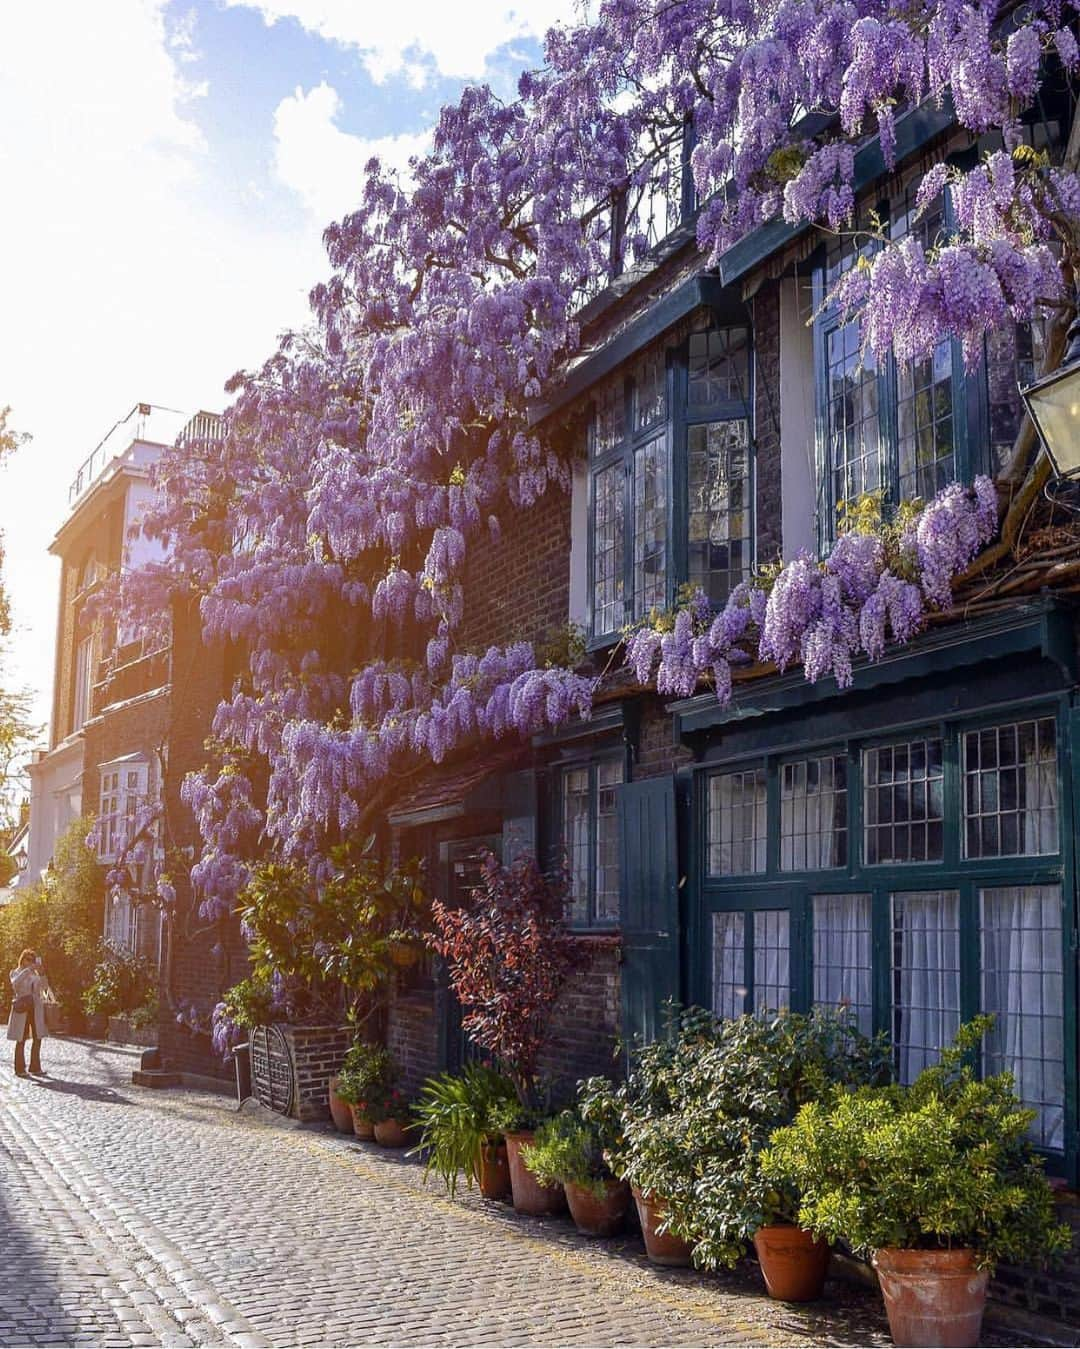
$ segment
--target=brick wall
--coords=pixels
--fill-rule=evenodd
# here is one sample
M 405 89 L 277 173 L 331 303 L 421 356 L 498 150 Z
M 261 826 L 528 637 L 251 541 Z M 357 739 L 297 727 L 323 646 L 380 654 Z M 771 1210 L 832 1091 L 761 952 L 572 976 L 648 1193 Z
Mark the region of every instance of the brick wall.
M 991 1295 L 995 1300 L 1062 1322 L 1067 1326 L 1080 1327 L 1080 1197 L 1071 1193 L 1059 1200 L 1059 1216 L 1073 1227 L 1074 1239 L 1072 1251 L 1058 1266 L 1044 1270 L 999 1266 L 991 1285 Z
M 638 737 L 638 752 L 633 765 L 633 775 L 635 779 L 641 779 L 668 775 L 681 765 L 691 761 L 692 756 L 685 746 L 675 744 L 671 713 L 666 712 L 662 700 L 649 694 L 640 700 L 640 719 Z
M 414 1100 L 425 1080 L 439 1072 L 438 1027 L 434 989 L 426 988 L 400 992 L 395 990 L 391 997 L 387 1019 L 386 1043 L 400 1070 L 402 1089 L 410 1099 Z
M 328 1081 L 330 1077 L 338 1073 L 345 1055 L 354 1040 L 353 1028 L 346 1026 L 314 1027 L 282 1026 L 292 1061 L 294 1080 L 294 1093 L 291 1116 L 303 1121 L 329 1119 Z
M 555 1099 L 571 1098 L 578 1079 L 594 1075 L 616 1076 L 615 1046 L 621 1024 L 621 996 L 618 941 L 609 937 L 590 941 L 593 953 L 590 966 L 574 974 L 563 991 L 555 1009 L 546 1045 L 541 1052 L 539 1063 L 541 1077 L 553 1083 Z

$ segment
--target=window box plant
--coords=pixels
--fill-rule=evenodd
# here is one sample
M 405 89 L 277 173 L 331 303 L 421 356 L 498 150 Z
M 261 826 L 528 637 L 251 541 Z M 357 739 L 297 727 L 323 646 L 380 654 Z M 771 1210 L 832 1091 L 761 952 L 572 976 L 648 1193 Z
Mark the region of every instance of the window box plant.
M 597 1129 L 586 1123 L 574 1111 L 566 1111 L 539 1126 L 531 1143 L 522 1147 L 521 1156 L 525 1166 L 541 1185 L 547 1187 L 563 1186 L 571 1215 L 579 1231 L 588 1236 L 601 1237 L 611 1236 L 623 1226 L 630 1200 L 630 1192 L 627 1183 L 614 1177 L 604 1160 L 602 1140 Z
M 1026 1264 L 1067 1250 L 1071 1240 L 1068 1228 L 1056 1220 L 1052 1193 L 1026 1135 L 1034 1116 L 1019 1103 L 1009 1073 L 978 1080 L 971 1062 L 992 1019 L 982 1016 L 963 1028 L 939 1064 L 923 1071 L 912 1085 L 838 1089 L 803 1105 L 793 1123 L 776 1131 L 760 1165 L 766 1180 L 799 1193 L 798 1222 L 818 1237 L 847 1243 L 856 1253 L 869 1255 L 877 1270 L 894 1341 L 899 1345 L 967 1346 L 977 1344 L 990 1272 L 1001 1258 Z
M 421 1127 L 417 1150 L 426 1152 L 426 1175 L 436 1170 L 452 1196 L 462 1172 L 470 1188 L 475 1179 L 484 1198 L 500 1200 L 507 1198 L 511 1190 L 507 1155 L 500 1122 L 508 1108 L 513 1109 L 518 1098 L 509 1079 L 486 1065 L 470 1064 L 459 1074 L 447 1073 L 427 1081 L 414 1111 Z

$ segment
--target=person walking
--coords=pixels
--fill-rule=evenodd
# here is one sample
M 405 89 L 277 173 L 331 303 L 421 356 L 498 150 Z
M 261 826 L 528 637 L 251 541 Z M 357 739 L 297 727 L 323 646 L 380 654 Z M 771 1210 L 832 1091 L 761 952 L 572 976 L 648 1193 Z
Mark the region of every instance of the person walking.
M 40 957 L 31 949 L 25 949 L 21 954 L 18 967 L 10 972 L 13 1000 L 7 1028 L 7 1039 L 15 1042 L 14 1059 L 14 1072 L 16 1076 L 45 1075 L 41 1065 L 40 1054 L 41 1039 L 47 1035 L 45 1007 L 46 994 L 51 992 Z M 25 1066 L 24 1047 L 26 1039 L 32 1039 L 29 1073 Z

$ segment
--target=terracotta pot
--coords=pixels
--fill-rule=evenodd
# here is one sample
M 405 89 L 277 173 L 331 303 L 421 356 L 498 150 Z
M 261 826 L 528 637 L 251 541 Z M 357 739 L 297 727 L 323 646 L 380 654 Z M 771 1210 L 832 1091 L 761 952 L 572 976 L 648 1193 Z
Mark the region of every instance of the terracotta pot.
M 385 1148 L 404 1148 L 409 1142 L 407 1131 L 409 1127 L 408 1123 L 392 1119 L 378 1121 L 374 1126 L 374 1135 L 375 1141 Z
M 591 1189 L 570 1182 L 564 1186 L 571 1215 L 579 1232 L 589 1237 L 608 1237 L 619 1231 L 624 1224 L 630 1201 L 629 1186 L 623 1181 L 609 1179 L 604 1182 L 604 1193 L 600 1197 Z
M 350 1107 L 353 1131 L 355 1136 L 366 1141 L 374 1140 L 375 1135 L 374 1125 L 370 1119 L 358 1113 L 355 1107 Z
M 506 1132 L 505 1137 L 512 1192 L 513 1206 L 517 1212 L 537 1216 L 563 1212 L 566 1207 L 566 1197 L 563 1186 L 542 1186 L 527 1168 L 520 1154 L 521 1146 L 533 1143 L 534 1131 Z
M 419 962 L 423 949 L 416 943 L 404 941 L 396 941 L 389 944 L 387 949 L 391 962 L 399 968 L 410 968 Z
M 506 1146 L 503 1140 L 484 1145 L 481 1150 L 478 1181 L 481 1194 L 484 1198 L 502 1201 L 509 1199 L 511 1195 L 511 1181 Z
M 790 1224 L 762 1226 L 754 1235 L 754 1244 L 768 1293 L 774 1299 L 792 1302 L 806 1302 L 818 1299 L 822 1295 L 829 1257 L 828 1242 L 815 1239 L 805 1230 Z
M 329 1078 L 328 1089 L 328 1097 L 330 1112 L 334 1126 L 339 1132 L 352 1133 L 354 1127 L 351 1106 L 338 1096 L 336 1088 L 339 1079 L 336 1075 Z
M 685 1267 L 691 1264 L 691 1248 L 690 1244 L 668 1232 L 660 1233 L 656 1230 L 667 1216 L 663 1200 L 653 1195 L 645 1195 L 635 1186 L 632 1191 L 642 1230 L 648 1257 L 653 1263 L 666 1266 Z
M 872 1262 L 877 1271 L 894 1343 L 901 1347 L 942 1346 L 947 1349 L 978 1345 L 989 1276 L 988 1270 L 976 1270 L 974 1251 L 964 1248 L 938 1251 L 883 1248 L 875 1252 Z

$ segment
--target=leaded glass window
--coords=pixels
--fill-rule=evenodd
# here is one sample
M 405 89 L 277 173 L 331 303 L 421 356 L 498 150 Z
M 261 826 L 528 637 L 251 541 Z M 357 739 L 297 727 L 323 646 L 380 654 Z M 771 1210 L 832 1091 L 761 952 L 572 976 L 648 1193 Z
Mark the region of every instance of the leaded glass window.
M 960 935 L 959 894 L 955 891 L 903 892 L 892 894 L 892 925 L 893 1037 L 900 1080 L 909 1084 L 926 1067 L 937 1062 L 942 1048 L 950 1043 L 960 1026 Z
M 658 437 L 638 449 L 634 456 L 634 510 L 633 563 L 634 574 L 633 613 L 635 618 L 646 617 L 652 608 L 665 609 L 667 604 L 667 542 L 668 508 L 667 460 L 665 438 Z
M 718 1017 L 733 1019 L 743 1014 L 746 1008 L 745 951 L 745 918 L 742 912 L 723 912 L 712 914 L 712 1009 Z
M 688 403 L 695 407 L 705 407 L 721 403 L 747 403 L 749 399 L 749 330 L 744 327 L 729 328 L 710 328 L 691 333 L 688 346 Z
M 593 530 L 593 601 L 594 627 L 597 632 L 609 632 L 621 627 L 625 619 L 624 598 L 624 476 L 621 463 L 617 463 L 594 475 Z
M 719 774 L 712 777 L 709 784 L 708 834 L 709 838 L 709 871 L 715 875 L 736 875 L 764 872 L 766 864 L 766 774 L 763 767 L 744 771 Z
M 780 829 L 780 866 L 785 871 L 811 870 L 843 866 L 847 863 L 847 765 L 845 756 L 830 755 L 782 765 L 780 772 L 781 824 Z
M 877 490 L 882 484 L 878 378 L 872 354 L 862 359 L 859 346 L 859 323 L 850 322 L 828 331 L 825 340 L 826 382 L 826 429 L 832 525 L 837 525 L 842 507 L 864 493 Z
M 942 742 L 938 737 L 870 749 L 864 754 L 864 817 L 865 861 L 870 864 L 921 862 L 940 860 L 943 855 L 944 783 Z
M 964 856 L 969 858 L 1049 854 L 1059 851 L 1056 724 L 1052 717 L 967 732 L 964 737 Z
M 1034 1143 L 1056 1151 L 1064 1148 L 1065 1056 L 1063 949 L 1060 886 L 1052 885 L 991 888 L 980 891 L 982 1010 L 995 1015 L 995 1024 L 985 1039 L 985 1071 L 992 1073 L 1010 1071 L 1023 1102 L 1038 1113 L 1031 1130 Z
M 625 389 L 622 380 L 612 380 L 600 389 L 597 395 L 593 424 L 592 447 L 594 455 L 601 456 L 616 448 L 623 440 L 626 434 L 625 415 Z
M 754 1009 L 758 1014 L 786 1009 L 790 1003 L 790 913 L 785 910 L 759 910 L 754 913 L 754 941 L 753 956 L 754 978 Z
M 953 364 L 951 342 L 943 342 L 923 359 L 903 363 L 897 370 L 897 429 L 899 500 L 920 498 L 928 500 L 957 477 L 955 451 L 953 409 Z
M 654 348 L 639 359 L 635 369 L 634 390 L 634 408 L 635 430 L 643 430 L 665 420 L 667 415 L 666 372 L 665 354 L 662 348 Z
M 701 588 L 716 606 L 722 605 L 736 585 L 748 576 L 752 567 L 749 422 L 741 419 L 691 425 L 687 430 L 689 490 L 688 533 L 688 576 L 690 583 Z
M 851 1009 L 859 1029 L 866 1035 L 872 1032 L 873 1012 L 871 895 L 867 894 L 826 894 L 813 896 L 813 1000 L 815 1005 L 834 1009 L 843 1004 Z
M 571 920 L 574 925 L 585 927 L 614 924 L 618 921 L 620 900 L 617 789 L 625 778 L 621 759 L 603 759 L 593 763 L 573 766 L 561 770 L 561 789 L 562 852 L 569 872 L 572 893 Z

